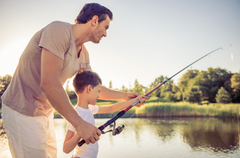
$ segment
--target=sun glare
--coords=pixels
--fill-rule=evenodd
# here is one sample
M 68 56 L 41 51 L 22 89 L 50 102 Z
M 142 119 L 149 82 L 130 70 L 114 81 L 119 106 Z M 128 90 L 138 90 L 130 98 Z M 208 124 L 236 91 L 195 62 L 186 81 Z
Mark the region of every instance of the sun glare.
M 27 44 L 29 40 L 30 39 L 25 39 L 27 40 L 22 40 L 14 41 L 13 43 L 9 44 L 7 44 L 4 48 L 0 50 L 0 66 L 1 70 L 0 72 L 0 76 L 5 76 L 6 74 L 13 75 L 14 72 L 18 64 L 19 59 Z

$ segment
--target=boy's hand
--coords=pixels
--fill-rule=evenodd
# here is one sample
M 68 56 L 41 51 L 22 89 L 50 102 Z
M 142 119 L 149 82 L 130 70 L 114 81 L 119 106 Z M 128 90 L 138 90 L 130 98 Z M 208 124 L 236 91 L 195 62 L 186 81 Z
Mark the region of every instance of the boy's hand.
M 145 96 L 139 95 L 137 98 L 139 102 L 139 103 L 134 106 L 139 107 L 145 103 L 148 98 L 149 97 Z
M 101 132 L 98 128 L 87 122 L 83 121 L 83 124 L 82 124 L 76 128 L 77 132 L 82 139 L 85 140 L 86 145 L 87 144 L 92 143 L 92 144 L 99 140 L 100 134 L 101 136 Z

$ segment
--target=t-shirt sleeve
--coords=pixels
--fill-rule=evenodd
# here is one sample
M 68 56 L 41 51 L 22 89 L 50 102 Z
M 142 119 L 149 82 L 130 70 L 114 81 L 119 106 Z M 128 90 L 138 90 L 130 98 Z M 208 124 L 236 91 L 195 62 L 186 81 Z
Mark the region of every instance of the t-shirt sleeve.
M 43 31 L 42 32 L 41 37 L 39 42 L 39 46 L 44 48 L 48 50 L 62 59 L 64 59 L 64 55 L 67 51 L 69 47 L 70 41 L 70 31 L 66 23 L 60 22 L 53 22 L 41 30 Z
M 73 132 L 76 132 L 75 128 L 68 122 L 67 123 L 67 130 L 69 130 Z
M 99 107 L 96 105 L 90 105 L 88 106 L 90 110 L 91 110 L 93 114 L 95 114 L 99 111 Z

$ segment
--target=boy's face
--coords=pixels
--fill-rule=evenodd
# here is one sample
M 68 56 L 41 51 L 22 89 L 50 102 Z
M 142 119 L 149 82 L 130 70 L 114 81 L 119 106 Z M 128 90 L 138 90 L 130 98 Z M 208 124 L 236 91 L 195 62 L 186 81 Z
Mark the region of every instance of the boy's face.
M 100 97 L 99 94 L 101 90 L 101 84 L 98 85 L 91 89 L 90 95 L 89 98 L 89 104 L 96 105 L 96 103 L 99 97 Z

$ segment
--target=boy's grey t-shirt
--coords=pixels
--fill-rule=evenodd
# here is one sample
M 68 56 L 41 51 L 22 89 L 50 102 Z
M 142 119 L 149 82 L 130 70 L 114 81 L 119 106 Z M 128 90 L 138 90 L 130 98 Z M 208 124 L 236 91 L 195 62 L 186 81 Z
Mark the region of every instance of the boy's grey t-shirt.
M 32 38 L 25 49 L 21 56 L 17 67 L 14 74 L 11 82 L 2 97 L 2 101 L 5 105 L 18 112 L 25 115 L 30 116 L 42 116 L 44 115 L 49 116 L 53 110 L 51 105 L 42 91 L 40 87 L 41 77 L 41 61 L 42 47 L 48 50 L 63 60 L 63 63 L 61 72 L 60 77 L 62 85 L 64 84 L 67 79 L 72 77 L 75 73 L 82 69 L 85 70 L 91 70 L 88 52 L 83 44 L 79 59 L 76 48 L 75 41 L 72 30 L 72 25 L 68 23 L 56 21 L 51 23 L 36 33 Z

